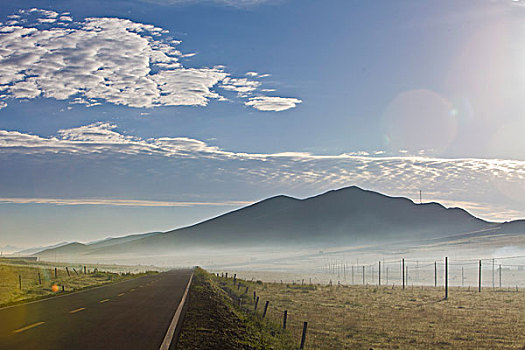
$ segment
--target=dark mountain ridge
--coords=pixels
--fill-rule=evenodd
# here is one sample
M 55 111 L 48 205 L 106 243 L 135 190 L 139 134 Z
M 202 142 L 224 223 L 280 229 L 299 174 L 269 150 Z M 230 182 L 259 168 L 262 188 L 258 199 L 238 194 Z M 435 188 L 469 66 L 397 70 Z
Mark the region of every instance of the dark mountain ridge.
M 455 236 L 472 236 L 493 233 L 525 233 L 525 221 L 515 221 L 501 224 L 489 222 L 477 218 L 460 208 L 446 208 L 438 203 L 417 204 L 409 199 L 401 197 L 392 197 L 353 186 L 331 191 L 305 199 L 298 199 L 282 195 L 269 198 L 248 206 L 190 226 L 162 233 L 154 233 L 116 238 L 109 242 L 103 241 L 83 247 L 75 246 L 74 250 L 90 255 L 127 254 L 148 255 L 174 253 L 179 249 L 196 248 L 279 246 L 302 247 L 323 247 L 369 243 L 383 243 L 411 240 L 421 240 L 448 239 Z M 74 248 L 66 246 L 55 249 L 58 251 Z

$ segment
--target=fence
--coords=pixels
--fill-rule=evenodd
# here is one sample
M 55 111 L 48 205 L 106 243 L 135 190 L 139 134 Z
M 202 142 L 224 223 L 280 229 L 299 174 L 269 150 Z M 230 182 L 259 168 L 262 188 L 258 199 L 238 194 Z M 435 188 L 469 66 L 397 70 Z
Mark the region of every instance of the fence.
M 349 285 L 395 285 L 403 287 L 416 286 L 445 286 L 445 259 L 407 259 L 401 258 L 387 261 L 378 259 L 377 263 L 367 264 L 349 263 L 343 260 L 328 261 L 319 268 L 319 273 L 326 276 L 330 280 Z M 505 290 L 525 288 L 525 263 L 523 263 L 525 256 L 509 256 L 505 257 L 474 259 L 447 259 L 448 267 L 448 285 L 456 287 L 507 289 Z

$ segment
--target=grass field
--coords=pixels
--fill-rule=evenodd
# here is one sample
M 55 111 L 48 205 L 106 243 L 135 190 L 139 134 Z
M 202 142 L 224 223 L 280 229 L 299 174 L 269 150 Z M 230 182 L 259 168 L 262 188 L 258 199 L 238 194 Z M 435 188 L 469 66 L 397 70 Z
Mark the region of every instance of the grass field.
M 153 271 L 149 272 L 125 273 L 126 267 L 121 266 L 117 267 L 113 270 L 101 266 L 97 267 L 93 265 L 86 266 L 86 274 L 83 273 L 83 266 L 68 266 L 69 276 L 65 268 L 67 264 L 55 264 L 20 260 L 0 260 L 0 307 L 46 297 L 56 294 L 77 291 L 82 289 L 132 278 L 137 277 L 145 273 L 154 273 Z M 55 279 L 55 266 L 57 266 L 57 276 Z M 129 267 L 130 271 L 135 268 Z
M 266 301 L 270 301 L 267 318 L 282 323 L 283 311 L 288 310 L 288 327 L 296 343 L 299 344 L 304 320 L 309 322 L 305 349 L 525 349 L 525 293 L 484 289 L 481 293 L 465 288 L 452 288 L 449 292 L 449 300 L 443 300 L 443 289 L 430 287 L 409 287 L 403 291 L 400 287 L 351 286 L 288 285 L 277 283 L 258 283 L 242 281 L 243 286 L 240 291 L 248 285 L 250 291 L 244 301 L 247 310 L 253 302 L 253 290 L 260 297 L 259 308 L 260 313 Z M 219 277 L 230 289 L 237 290 L 231 278 L 227 280 Z

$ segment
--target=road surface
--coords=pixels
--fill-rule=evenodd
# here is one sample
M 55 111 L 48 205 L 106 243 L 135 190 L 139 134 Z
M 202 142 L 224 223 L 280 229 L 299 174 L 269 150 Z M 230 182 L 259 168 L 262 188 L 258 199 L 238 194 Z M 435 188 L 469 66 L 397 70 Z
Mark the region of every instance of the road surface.
M 0 309 L 0 349 L 66 349 L 70 350 L 95 349 L 99 350 L 110 349 L 150 349 L 159 350 L 175 312 L 181 300 L 192 272 L 191 270 L 174 270 L 169 272 L 141 277 L 72 294 L 55 297 L 31 303 Z

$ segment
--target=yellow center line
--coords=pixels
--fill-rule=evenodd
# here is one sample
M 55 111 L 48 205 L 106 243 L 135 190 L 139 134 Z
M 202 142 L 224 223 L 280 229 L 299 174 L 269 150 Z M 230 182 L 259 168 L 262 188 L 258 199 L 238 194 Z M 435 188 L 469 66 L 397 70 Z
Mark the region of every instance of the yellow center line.
M 108 301 L 110 301 L 110 299 L 104 299 L 98 302 L 100 303 L 104 303 Z
M 19 333 L 30 329 L 41 325 L 45 323 L 46 322 L 37 322 L 33 324 L 27 326 L 13 331 L 13 333 Z
M 85 310 L 87 308 L 82 307 L 77 309 L 76 309 L 69 312 L 70 313 L 72 314 L 75 313 Z
M 117 295 L 119 296 L 119 297 L 124 295 L 126 293 L 121 293 Z

